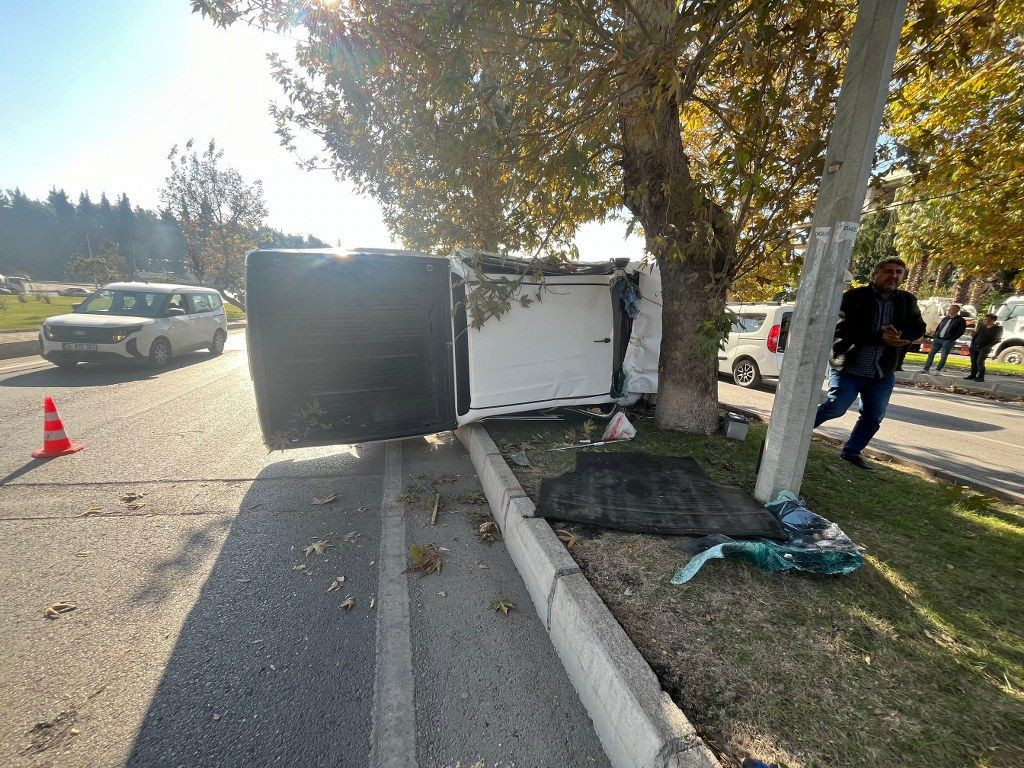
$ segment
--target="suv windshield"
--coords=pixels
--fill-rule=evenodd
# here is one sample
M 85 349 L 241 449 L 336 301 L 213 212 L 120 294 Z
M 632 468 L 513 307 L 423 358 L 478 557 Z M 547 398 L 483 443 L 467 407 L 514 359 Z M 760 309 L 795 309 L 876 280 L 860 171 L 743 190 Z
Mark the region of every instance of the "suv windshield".
M 92 295 L 74 310 L 76 313 L 146 317 L 155 317 L 161 305 L 162 299 L 166 294 L 140 291 L 110 290 L 104 289 Z

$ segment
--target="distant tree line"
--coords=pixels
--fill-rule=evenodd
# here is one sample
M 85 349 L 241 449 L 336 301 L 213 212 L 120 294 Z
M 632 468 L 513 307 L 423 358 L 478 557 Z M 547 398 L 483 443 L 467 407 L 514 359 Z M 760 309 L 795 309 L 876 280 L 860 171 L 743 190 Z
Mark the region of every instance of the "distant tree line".
M 170 273 L 182 279 L 196 277 L 186 257 L 186 244 L 179 221 L 170 209 L 155 211 L 132 205 L 127 195 L 122 192 L 113 204 L 104 192 L 97 203 L 84 191 L 74 203 L 63 189 L 52 188 L 45 200 L 32 199 L 17 188 L 0 191 L 0 275 L 25 275 L 37 280 L 77 279 L 95 282 L 131 277 L 139 272 Z M 313 236 L 290 235 L 271 228 L 261 227 L 258 233 L 259 245 L 274 247 L 326 247 L 326 243 Z

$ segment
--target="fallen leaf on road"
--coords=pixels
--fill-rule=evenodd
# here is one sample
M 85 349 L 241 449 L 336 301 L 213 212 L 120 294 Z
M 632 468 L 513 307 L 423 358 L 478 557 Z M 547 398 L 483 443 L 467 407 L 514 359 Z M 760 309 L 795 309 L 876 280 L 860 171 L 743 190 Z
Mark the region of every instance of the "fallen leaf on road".
M 352 543 L 357 542 L 361 535 L 361 532 L 354 531 L 346 534 L 344 538 L 347 542 Z
M 374 608 L 375 604 L 375 598 L 371 598 L 369 602 L 369 606 L 371 609 Z
M 132 510 L 137 510 L 142 508 L 146 506 L 148 502 L 135 502 L 127 504 L 127 509 Z
M 88 557 L 92 554 L 92 550 L 81 550 L 74 555 L 78 558 L 83 558 Z
M 82 513 L 81 517 L 87 517 L 91 515 L 99 513 L 102 510 L 98 507 L 89 507 Z
M 248 577 L 244 578 L 239 578 L 238 581 L 240 583 L 250 583 L 252 580 L 252 578 Z
M 347 611 L 352 609 L 355 605 L 355 599 L 350 595 L 338 605 Z
M 490 518 L 483 518 L 481 523 L 474 521 L 477 527 L 477 535 L 479 540 L 485 543 L 490 544 L 501 539 L 501 533 L 495 521 Z M 482 520 L 478 516 L 477 521 Z
M 443 597 L 447 597 L 447 592 L 445 591 L 439 591 L 438 594 L 438 596 Z
M 314 497 L 312 500 L 312 504 L 316 506 L 321 506 L 329 504 L 335 501 L 338 497 L 338 493 L 332 493 L 324 497 Z
M 217 713 L 215 713 L 212 715 L 212 719 L 216 721 L 218 721 L 221 717 L 221 715 Z
M 510 611 L 517 610 L 517 607 L 513 601 L 505 598 L 502 598 L 491 603 L 489 609 L 496 612 L 501 612 L 502 614 L 507 616 Z
M 308 556 L 315 553 L 316 554 L 323 555 L 326 549 L 335 546 L 324 539 L 320 539 L 315 541 L 314 541 L 303 549 L 304 556 Z
M 44 616 L 53 619 L 57 618 L 62 614 L 76 609 L 77 608 L 76 604 L 65 602 L 57 602 L 47 606 L 44 610 Z
M 120 497 L 120 501 L 127 503 L 133 502 L 143 498 L 144 494 L 132 491 L 124 494 Z
M 468 504 L 482 504 L 486 503 L 486 496 L 480 491 L 473 491 L 461 494 L 454 498 L 458 502 Z
M 293 571 L 302 571 L 306 570 L 308 566 L 304 563 L 300 563 L 302 564 L 297 564 L 293 565 Z
M 421 497 L 419 495 L 411 493 L 408 493 L 399 495 L 395 498 L 396 502 L 402 504 L 407 504 L 419 502 Z
M 457 476 L 450 474 L 442 474 L 437 480 L 438 483 L 443 484 L 454 484 L 457 480 Z
M 402 573 L 408 573 L 415 572 L 423 576 L 429 575 L 431 573 L 441 573 L 443 566 L 443 561 L 439 550 L 434 544 L 426 545 L 417 545 L 413 544 L 410 548 L 413 563 Z
M 476 565 L 478 569 L 489 569 L 489 566 L 482 562 L 480 562 Z
M 563 542 L 567 550 L 570 550 L 577 542 L 579 538 L 578 536 L 564 529 L 556 529 L 556 535 L 559 540 Z
M 326 591 L 329 592 L 334 591 L 340 589 L 341 585 L 345 582 L 345 576 L 338 576 L 329 586 Z

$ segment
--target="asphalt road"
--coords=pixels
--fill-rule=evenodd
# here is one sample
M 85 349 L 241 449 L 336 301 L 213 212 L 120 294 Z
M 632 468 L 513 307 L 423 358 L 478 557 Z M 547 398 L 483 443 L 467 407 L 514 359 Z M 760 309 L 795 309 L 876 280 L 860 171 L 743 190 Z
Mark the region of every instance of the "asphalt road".
M 368 766 L 393 766 L 530 767 L 605 766 L 606 759 L 503 545 L 479 541 L 477 527 L 486 509 L 464 497 L 479 488 L 467 456 L 451 435 L 362 446 L 267 453 L 258 436 L 242 335 L 232 334 L 224 356 L 190 355 L 159 374 L 133 369 L 64 371 L 35 363 L 0 366 L 0 479 L 0 766 Z M 39 463 L 28 458 L 41 439 L 41 399 L 52 394 L 72 438 L 87 445 L 79 454 Z M 411 544 L 445 547 L 443 573 L 423 577 L 403 574 Z M 435 526 L 424 506 L 395 501 L 414 480 L 440 488 L 443 500 Z M 63 600 L 78 606 L 58 619 L 43 618 L 44 607 Z M 505 617 L 488 608 L 501 597 L 520 607 Z M 326 542 L 323 555 L 303 549 L 319 539 Z M 332 494 L 337 500 L 318 507 L 311 500 Z
M 971 396 L 928 390 L 897 384 L 881 428 L 870 444 L 874 448 L 942 470 L 977 480 L 984 484 L 1018 496 L 1024 503 L 1024 406 Z M 773 384 L 753 391 L 719 380 L 719 398 L 722 403 L 742 407 L 770 417 L 774 394 Z M 823 424 L 818 431 L 837 438 L 846 439 L 857 419 L 859 406 L 856 402 L 844 417 Z

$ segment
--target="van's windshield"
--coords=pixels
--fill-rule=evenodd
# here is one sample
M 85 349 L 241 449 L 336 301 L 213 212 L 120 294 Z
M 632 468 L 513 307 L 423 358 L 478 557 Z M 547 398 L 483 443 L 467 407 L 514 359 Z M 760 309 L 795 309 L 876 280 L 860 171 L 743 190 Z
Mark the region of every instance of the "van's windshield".
M 110 290 L 104 289 L 93 294 L 75 309 L 75 313 L 106 315 L 134 316 L 141 317 L 156 317 L 166 294 L 142 291 Z

